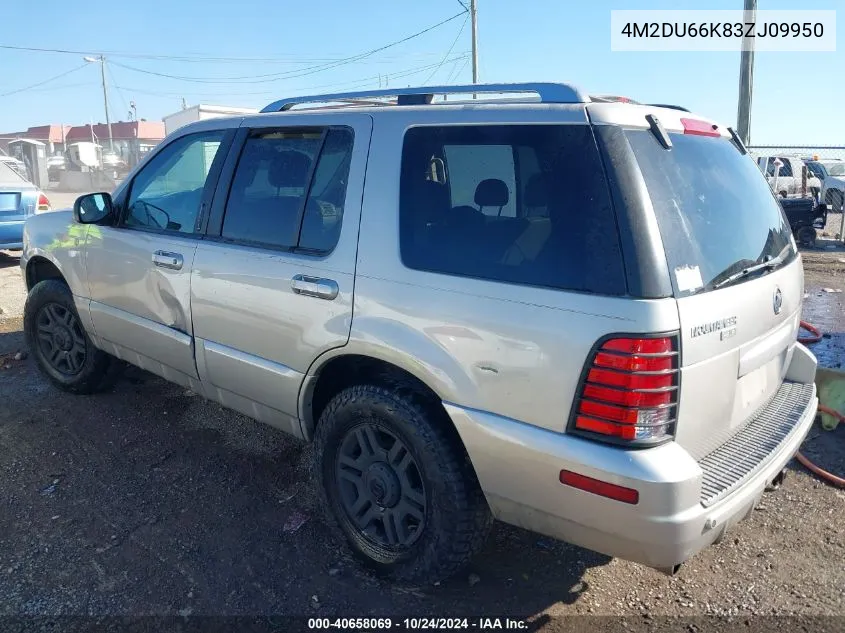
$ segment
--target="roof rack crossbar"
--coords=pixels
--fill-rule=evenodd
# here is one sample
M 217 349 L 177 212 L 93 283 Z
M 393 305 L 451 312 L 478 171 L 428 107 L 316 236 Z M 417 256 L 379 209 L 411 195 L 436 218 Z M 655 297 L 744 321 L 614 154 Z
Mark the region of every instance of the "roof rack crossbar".
M 657 107 L 671 109 L 678 110 L 686 112 L 690 112 L 690 110 L 682 106 L 670 104 L 664 104 L 657 103 L 653 104 L 646 104 L 652 107 Z
M 297 105 L 312 103 L 342 102 L 358 104 L 369 100 L 392 97 L 397 99 L 399 105 L 417 105 L 431 103 L 435 95 L 474 94 L 536 93 L 541 103 L 584 103 L 590 100 L 577 89 L 569 84 L 553 83 L 505 83 L 501 84 L 477 84 L 417 87 L 315 95 L 288 98 L 275 101 L 262 109 L 262 113 L 286 111 Z

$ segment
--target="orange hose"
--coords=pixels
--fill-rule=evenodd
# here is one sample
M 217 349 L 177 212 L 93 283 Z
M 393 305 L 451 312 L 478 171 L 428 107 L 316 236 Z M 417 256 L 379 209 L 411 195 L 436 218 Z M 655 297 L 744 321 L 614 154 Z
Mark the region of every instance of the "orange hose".
M 800 321 L 800 327 L 812 333 L 813 336 L 809 337 L 799 337 L 798 341 L 803 344 L 810 344 L 815 343 L 819 341 L 823 338 L 822 334 L 819 329 L 812 325 L 804 321 Z
M 818 410 L 825 413 L 837 418 L 841 422 L 845 423 L 845 416 L 837 411 L 823 405 L 819 405 Z
M 831 473 L 819 467 L 812 462 L 801 453 L 797 452 L 795 457 L 799 462 L 809 470 L 826 481 L 838 487 L 845 488 L 845 479 Z
M 795 457 L 803 466 L 819 477 L 836 486 L 845 488 L 845 479 L 844 479 L 821 468 L 815 464 L 801 453 L 797 452 Z M 800 321 L 800 327 L 806 330 L 813 335 L 809 337 L 799 337 L 798 341 L 803 344 L 811 344 L 820 341 L 823 337 L 821 331 L 811 324 L 804 321 Z M 837 411 L 820 404 L 818 410 L 837 418 L 840 422 L 845 423 L 845 416 Z

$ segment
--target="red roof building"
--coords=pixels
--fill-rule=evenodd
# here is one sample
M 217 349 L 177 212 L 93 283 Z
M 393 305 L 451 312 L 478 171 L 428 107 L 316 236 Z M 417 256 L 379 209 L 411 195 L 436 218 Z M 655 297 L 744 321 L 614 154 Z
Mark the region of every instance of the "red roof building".
M 141 121 L 119 121 L 111 124 L 112 140 L 140 140 L 157 143 L 165 138 L 165 127 L 162 121 Z M 85 125 L 71 127 L 66 136 L 67 143 L 85 141 L 91 141 L 92 137 L 91 131 L 92 125 Z M 103 123 L 93 124 L 94 136 L 101 145 L 108 142 L 109 134 L 108 126 Z
M 119 121 L 111 124 L 111 148 L 109 141 L 109 127 L 102 123 L 77 126 L 47 125 L 30 127 L 25 131 L 0 134 L 0 149 L 7 150 L 9 142 L 19 139 L 37 140 L 46 144 L 48 155 L 65 152 L 68 144 L 79 142 L 96 142 L 105 150 L 112 149 L 125 160 L 130 167 L 135 165 L 144 155 L 165 138 L 165 124 L 161 121 L 140 121 Z

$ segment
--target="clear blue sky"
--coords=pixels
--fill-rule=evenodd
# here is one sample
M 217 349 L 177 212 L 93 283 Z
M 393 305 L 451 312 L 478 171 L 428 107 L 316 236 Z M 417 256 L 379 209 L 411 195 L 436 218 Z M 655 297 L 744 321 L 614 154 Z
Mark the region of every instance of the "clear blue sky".
M 204 103 L 260 107 L 277 97 L 313 91 L 378 88 L 378 75 L 387 75 L 391 86 L 471 80 L 470 67 L 464 57 L 470 50 L 469 24 L 456 40 L 463 16 L 412 40 L 355 62 L 313 72 L 318 67 L 394 42 L 462 11 L 458 0 L 399 1 L 395 0 L 310 0 L 303 2 L 249 0 L 221 3 L 208 0 L 148 0 L 141 2 L 52 0 L 13 2 L 3 1 L 0 44 L 50 48 L 192 58 L 188 61 L 109 55 L 109 96 L 113 120 L 126 118 L 129 100 L 136 101 L 139 118 L 156 119 L 180 109 L 182 95 L 189 104 Z M 591 92 L 623 94 L 644 102 L 674 102 L 731 125 L 735 123 L 739 53 L 631 53 L 610 51 L 610 9 L 741 9 L 742 0 L 590 0 L 478 0 L 481 81 L 570 81 Z M 757 53 L 751 133 L 754 144 L 845 144 L 845 47 L 840 36 L 836 53 Z M 0 98 L 0 134 L 46 123 L 82 124 L 104 120 L 99 64 L 89 64 L 63 77 L 28 90 Z M 0 49 L 0 95 L 27 87 L 84 64 L 81 55 Z M 841 9 L 838 23 L 845 12 L 843 0 L 759 0 L 759 9 Z M 307 72 L 304 76 L 213 82 L 238 77 Z M 189 81 L 144 74 L 126 67 L 201 80 Z M 201 61 L 196 58 L 251 58 L 255 61 Z M 431 76 L 454 41 L 448 60 Z

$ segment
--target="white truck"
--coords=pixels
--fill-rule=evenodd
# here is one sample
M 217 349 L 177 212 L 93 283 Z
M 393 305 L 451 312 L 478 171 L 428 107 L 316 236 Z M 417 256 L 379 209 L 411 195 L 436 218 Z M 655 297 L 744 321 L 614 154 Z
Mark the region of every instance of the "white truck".
M 259 111 L 253 108 L 248 108 L 202 104 L 187 107 L 177 112 L 163 117 L 166 135 L 170 135 L 175 130 L 189 123 L 214 118 L 225 116 L 253 114 Z
M 803 160 L 799 158 L 777 155 L 757 156 L 757 165 L 765 175 L 772 189 L 781 197 L 812 197 L 818 200 L 822 184 L 820 180 L 808 169 Z

